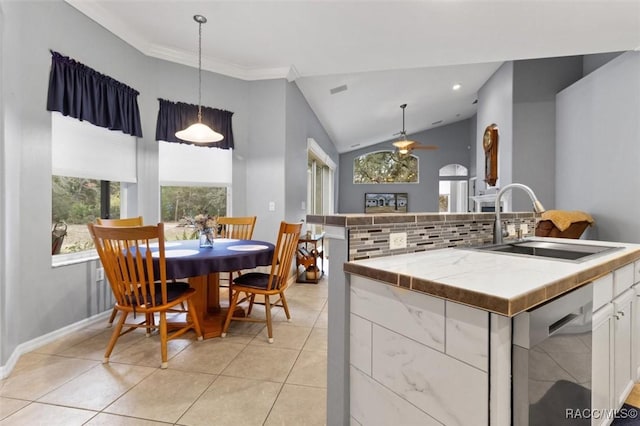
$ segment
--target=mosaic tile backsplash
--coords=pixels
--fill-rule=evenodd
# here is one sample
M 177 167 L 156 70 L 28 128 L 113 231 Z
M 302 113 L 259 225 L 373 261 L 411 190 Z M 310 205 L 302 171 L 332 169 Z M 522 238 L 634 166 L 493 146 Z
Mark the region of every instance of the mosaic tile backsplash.
M 322 223 L 326 225 L 341 226 L 348 228 L 349 242 L 349 260 L 356 260 L 458 246 L 473 246 L 491 243 L 493 233 L 494 213 L 470 213 L 468 214 L 430 214 L 380 215 L 308 216 L 308 223 Z M 505 226 L 512 224 L 523 230 L 523 237 L 535 235 L 536 214 L 527 212 L 522 213 L 504 213 L 501 217 Z M 407 248 L 390 250 L 390 234 L 406 232 L 407 240 Z

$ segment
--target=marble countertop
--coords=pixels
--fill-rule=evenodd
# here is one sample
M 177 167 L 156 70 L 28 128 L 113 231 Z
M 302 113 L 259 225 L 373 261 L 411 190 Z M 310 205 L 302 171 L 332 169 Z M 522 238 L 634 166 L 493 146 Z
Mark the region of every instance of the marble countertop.
M 620 267 L 640 259 L 640 244 L 533 237 L 526 240 L 551 241 L 569 243 L 622 247 L 623 248 L 580 262 L 574 262 L 522 255 L 513 255 L 460 248 L 450 248 L 369 259 L 344 263 L 344 271 L 348 273 L 363 276 L 397 286 L 443 298 L 507 316 L 513 316 L 602 276 Z

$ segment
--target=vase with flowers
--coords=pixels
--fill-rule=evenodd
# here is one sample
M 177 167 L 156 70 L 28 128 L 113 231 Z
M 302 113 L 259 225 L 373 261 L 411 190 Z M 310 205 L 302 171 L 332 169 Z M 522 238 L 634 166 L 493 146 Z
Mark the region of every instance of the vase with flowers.
M 214 243 L 215 234 L 217 229 L 217 217 L 212 216 L 203 214 L 199 214 L 194 217 L 194 222 L 197 229 L 200 247 L 208 248 L 212 248 Z

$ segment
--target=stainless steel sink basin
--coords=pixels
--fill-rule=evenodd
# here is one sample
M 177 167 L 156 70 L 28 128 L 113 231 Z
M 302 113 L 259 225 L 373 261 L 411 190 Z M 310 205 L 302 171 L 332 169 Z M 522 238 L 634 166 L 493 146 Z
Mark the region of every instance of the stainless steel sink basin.
M 510 243 L 498 244 L 476 247 L 475 250 L 489 251 L 498 253 L 530 256 L 572 261 L 582 261 L 623 248 L 623 247 L 593 245 L 587 244 L 534 241 L 523 240 Z

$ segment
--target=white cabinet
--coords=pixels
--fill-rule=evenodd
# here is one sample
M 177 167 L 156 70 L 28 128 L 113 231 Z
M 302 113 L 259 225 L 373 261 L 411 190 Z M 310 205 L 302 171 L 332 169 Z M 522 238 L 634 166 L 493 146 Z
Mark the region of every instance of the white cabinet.
M 613 408 L 612 387 L 613 347 L 613 330 L 614 326 L 613 307 L 613 303 L 608 303 L 593 314 L 592 351 L 592 408 L 605 411 Z M 608 419 L 598 418 L 592 418 L 592 425 L 605 425 L 609 423 Z
M 640 342 L 636 336 L 640 330 L 639 311 L 636 294 L 640 290 L 640 286 L 632 287 L 636 276 L 635 265 L 631 264 L 622 267 L 594 282 L 594 303 L 592 345 L 592 408 L 600 410 L 615 410 L 621 407 L 633 387 L 636 376 L 640 370 Z M 607 414 L 599 418 L 592 419 L 592 425 L 608 425 L 613 420 Z
M 633 290 L 627 290 L 619 296 L 613 301 L 614 311 L 613 315 L 614 321 L 614 381 L 614 402 L 615 408 L 619 408 L 623 404 L 632 388 L 634 383 L 632 369 L 632 306 L 634 301 L 635 295 Z
M 595 312 L 603 306 L 612 301 L 613 295 L 613 273 L 609 273 L 593 281 L 593 311 Z
M 631 288 L 634 282 L 634 264 L 632 263 L 617 269 L 613 272 L 614 290 L 614 297 L 618 296 L 628 289 Z
M 634 264 L 634 285 L 632 288 L 636 296 L 632 305 L 632 373 L 633 377 L 635 381 L 640 381 L 640 298 L 640 261 L 636 261 Z

